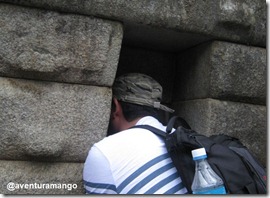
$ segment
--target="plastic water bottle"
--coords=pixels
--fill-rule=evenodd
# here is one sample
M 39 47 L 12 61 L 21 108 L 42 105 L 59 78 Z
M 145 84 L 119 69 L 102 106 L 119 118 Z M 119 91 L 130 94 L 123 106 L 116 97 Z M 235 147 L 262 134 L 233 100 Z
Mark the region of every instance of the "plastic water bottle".
M 195 162 L 195 173 L 193 181 L 191 188 L 193 192 L 193 194 L 226 194 L 226 192 L 223 181 L 222 180 L 213 170 L 209 164 L 207 160 L 207 157 L 206 152 L 204 148 L 202 148 L 198 149 L 192 150 L 192 155 Z

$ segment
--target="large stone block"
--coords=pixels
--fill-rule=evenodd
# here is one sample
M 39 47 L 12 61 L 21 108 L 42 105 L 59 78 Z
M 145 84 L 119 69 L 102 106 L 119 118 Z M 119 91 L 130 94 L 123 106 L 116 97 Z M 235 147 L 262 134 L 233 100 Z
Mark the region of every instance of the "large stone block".
M 178 69 L 177 76 L 178 82 L 176 83 L 175 96 L 175 100 L 186 100 L 202 98 L 212 98 L 252 103 L 257 104 L 266 104 L 266 85 L 267 77 L 266 50 L 267 49 L 224 42 L 215 41 L 195 47 L 183 53 L 179 54 L 178 63 Z
M 0 175 L 1 173 L 0 181 L 1 185 L 0 190 L 1 194 L 66 194 L 84 194 L 84 190 L 83 186 L 82 177 L 83 163 L 50 163 L 27 161 L 10 161 L 0 160 Z
M 12 78 L 0 78 L 0 138 L 0 159 L 15 160 L 63 161 L 70 161 L 83 162 L 92 144 L 100 140 L 106 136 L 107 128 L 110 116 L 111 98 L 111 89 L 103 87 L 99 87 L 83 85 L 55 83 L 38 81 L 11 79 Z
M 182 102 L 175 103 L 174 107 L 178 115 L 179 115 L 186 119 L 193 129 L 203 134 L 208 136 L 216 134 L 226 134 L 240 139 L 243 144 L 248 147 L 255 156 L 266 166 L 267 133 L 267 115 L 265 106 L 233 102 L 215 100 L 213 99 L 204 99 L 202 100 L 197 100 Z
M 120 23 L 103 20 L 87 16 L 61 13 L 36 9 L 27 8 L 19 6 L 10 5 L 1 3 L 0 10 L 0 75 L 3 76 L 45 80 L 107 86 L 111 86 L 113 82 L 117 68 L 118 61 L 122 38 L 122 27 Z
M 239 42 L 253 45 L 266 46 L 266 23 L 267 7 L 265 1 L 243 0 L 205 0 L 200 2 L 193 0 L 142 0 L 132 0 L 127 2 L 126 0 L 109 1 L 105 0 L 65 0 L 61 1 L 49 0 L 22 0 L 18 1 L 4 0 L 0 0 L 4 2 L 10 2 L 30 6 L 34 6 L 66 12 L 71 12 L 113 19 L 131 24 L 141 24 L 146 26 L 157 27 L 163 29 L 170 29 L 178 32 L 197 33 L 208 36 L 215 39 L 220 39 L 235 42 Z M 129 27 L 135 30 L 136 27 Z

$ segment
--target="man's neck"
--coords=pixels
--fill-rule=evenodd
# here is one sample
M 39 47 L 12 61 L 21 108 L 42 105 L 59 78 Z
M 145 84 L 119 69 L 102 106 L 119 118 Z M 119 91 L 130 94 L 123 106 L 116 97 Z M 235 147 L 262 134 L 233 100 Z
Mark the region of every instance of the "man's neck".
M 125 124 L 123 124 L 123 126 L 121 130 L 121 131 L 124 130 L 128 129 L 136 125 L 136 124 L 141 118 L 141 117 L 134 120 L 129 122 L 125 122 Z

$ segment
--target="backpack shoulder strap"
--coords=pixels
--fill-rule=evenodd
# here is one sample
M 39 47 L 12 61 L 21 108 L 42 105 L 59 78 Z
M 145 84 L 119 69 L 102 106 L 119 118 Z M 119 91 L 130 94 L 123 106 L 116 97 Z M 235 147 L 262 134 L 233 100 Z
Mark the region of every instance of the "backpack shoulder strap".
M 163 131 L 152 126 L 148 125 L 136 125 L 132 127 L 129 129 L 136 128 L 141 128 L 146 129 L 156 134 L 157 135 L 162 136 L 160 137 L 165 138 L 166 136 L 166 132 Z
M 167 126 L 166 131 L 167 133 L 171 133 L 173 128 L 176 127 L 174 128 L 179 128 L 177 127 L 181 126 L 187 129 L 191 129 L 190 125 L 187 122 L 187 121 L 182 118 L 178 116 L 174 116 L 171 118 L 170 119 Z

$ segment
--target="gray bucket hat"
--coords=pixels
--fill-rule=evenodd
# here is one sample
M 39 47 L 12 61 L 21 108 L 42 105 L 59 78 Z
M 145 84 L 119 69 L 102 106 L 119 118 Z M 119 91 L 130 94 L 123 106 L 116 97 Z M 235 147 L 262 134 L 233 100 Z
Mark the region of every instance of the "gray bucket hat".
M 174 112 L 174 110 L 165 106 L 161 104 L 162 96 L 162 88 L 160 84 L 152 78 L 151 77 L 144 74 L 136 73 L 128 73 L 130 74 L 125 74 L 117 78 L 114 83 L 112 88 L 114 97 L 120 101 L 122 101 L 130 103 L 152 107 L 166 111 L 172 113 Z

